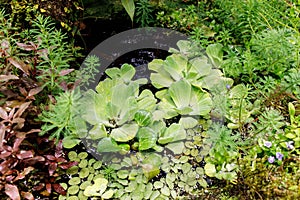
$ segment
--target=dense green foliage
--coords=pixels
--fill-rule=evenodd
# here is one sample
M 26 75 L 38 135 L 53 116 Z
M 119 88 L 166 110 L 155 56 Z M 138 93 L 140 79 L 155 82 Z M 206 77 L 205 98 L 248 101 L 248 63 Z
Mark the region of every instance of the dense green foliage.
M 95 0 L 50 2 L 33 0 L 11 1 L 2 0 L 1 4 L 7 9 L 0 12 L 0 161 L 0 198 L 17 200 L 38 198 L 81 199 L 96 198 L 111 199 L 298 199 L 300 195 L 300 46 L 299 20 L 300 6 L 298 1 L 267 0 L 197 0 L 153 0 L 120 1 Z M 110 68 L 105 71 L 107 77 L 98 83 L 96 88 L 81 94 L 78 87 L 86 87 L 93 82 L 102 62 L 95 56 L 87 57 L 81 70 L 77 70 L 76 58 L 81 57 L 71 35 L 79 32 L 79 25 L 85 18 L 107 19 L 121 15 L 126 22 L 133 21 L 132 26 L 161 26 L 177 30 L 190 35 L 191 41 L 178 41 L 178 49 L 170 49 L 170 55 L 165 59 L 155 59 L 147 65 L 151 71 L 149 89 L 143 89 L 147 81 L 143 79 L 134 80 L 135 68 L 127 63 L 118 68 Z M 91 152 L 103 160 L 98 161 L 87 153 L 82 143 L 89 147 Z

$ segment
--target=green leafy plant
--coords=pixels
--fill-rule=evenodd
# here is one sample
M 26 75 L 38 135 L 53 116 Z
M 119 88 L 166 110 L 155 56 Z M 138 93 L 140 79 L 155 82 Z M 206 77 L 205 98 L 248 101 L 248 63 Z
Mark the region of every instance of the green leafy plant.
M 95 81 L 95 77 L 97 73 L 99 73 L 98 67 L 100 67 L 101 66 L 100 61 L 98 57 L 94 55 L 90 56 L 87 56 L 85 60 L 84 61 L 83 66 L 79 69 L 81 70 L 76 71 L 76 78 L 81 81 L 80 82 L 79 85 L 85 88 L 83 89 L 86 89 L 89 85 Z
M 71 151 L 67 154 L 70 161 L 78 163 L 78 164 L 71 167 L 65 172 L 72 177 L 66 182 L 68 183 L 62 182 L 61 185 L 66 191 L 66 195 L 60 195 L 59 198 L 61 200 L 66 199 L 70 199 L 75 197 L 79 197 L 81 199 L 87 199 L 90 197 L 100 197 L 103 199 L 108 199 L 112 197 L 114 193 L 113 189 L 106 190 L 108 185 L 108 181 L 101 173 L 103 166 L 101 161 L 97 161 L 93 158 L 89 158 L 88 153 L 84 152 L 76 153 L 75 151 Z
M 32 29 L 30 29 L 29 33 L 34 43 L 38 44 L 38 50 L 43 50 L 39 58 L 40 62 L 36 64 L 35 68 L 37 69 L 37 79 L 42 83 L 44 88 L 50 92 L 54 94 L 61 92 L 61 84 L 66 84 L 70 81 L 70 77 L 65 76 L 69 74 L 75 69 L 70 69 L 70 63 L 75 60 L 75 54 L 76 50 L 72 43 L 66 43 L 66 35 L 61 31 L 54 28 L 54 24 L 49 17 L 38 16 L 36 20 L 32 22 Z
M 156 102 L 157 101 L 150 90 L 144 90 L 139 94 L 139 82 L 146 82 L 142 78 L 135 81 L 131 81 L 135 73 L 135 69 L 130 65 L 124 64 L 121 69 L 113 68 L 106 71 L 106 72 L 110 77 L 99 83 L 96 89 L 98 93 L 91 90 L 88 91 L 83 98 L 81 105 L 83 109 L 82 118 L 94 127 L 88 132 L 87 139 L 100 140 L 97 146 L 98 152 L 114 152 L 122 150 L 128 151 L 131 147 L 127 144 L 117 144 L 132 141 L 136 136 L 138 140 L 138 148 L 141 150 L 146 150 L 152 148 L 156 148 L 156 141 L 163 144 L 184 139 L 185 132 L 180 127 L 180 125 L 167 128 L 162 119 L 156 116 L 155 111 L 157 107 Z M 184 135 L 178 138 L 179 135 Z M 171 130 L 176 131 L 172 133 Z M 158 139 L 160 135 L 161 140 Z M 161 115 L 159 112 L 157 115 Z
M 134 19 L 135 7 L 134 0 L 121 0 L 121 2 L 126 11 L 130 18 L 132 22 L 133 25 L 133 19 L 134 21 L 133 17 Z
M 296 38 L 298 37 L 297 34 L 290 29 L 274 29 L 270 30 L 265 30 L 254 35 L 252 37 L 245 50 L 229 50 L 228 59 L 224 61 L 222 67 L 227 76 L 233 77 L 249 83 L 255 83 L 259 78 L 258 74 L 270 75 L 271 76 L 283 77 L 290 67 L 299 65 L 299 60 L 297 55 L 299 50 L 299 45 Z
M 154 22 L 154 20 L 152 14 L 154 10 L 153 5 L 152 6 L 149 0 L 139 0 L 136 4 L 136 20 L 139 24 L 140 22 L 141 27 L 145 27 L 148 26 Z
M 76 115 L 78 112 L 76 110 L 79 105 L 78 101 L 80 97 L 80 94 L 74 90 L 72 91 L 66 91 L 65 93 L 61 93 L 56 99 L 56 103 L 50 104 L 49 106 L 49 110 L 44 110 L 40 116 L 39 115 L 39 120 L 45 123 L 42 127 L 42 131 L 39 134 L 40 136 L 50 133 L 50 139 L 56 138 L 57 142 L 60 138 L 64 138 L 64 146 L 70 148 L 71 148 L 81 141 L 77 139 L 78 137 L 80 124 L 83 124 L 76 121 Z
M 232 131 L 224 126 L 217 123 L 213 123 L 211 128 L 206 133 L 206 137 L 203 142 L 207 145 L 211 145 L 212 146 L 210 150 L 209 155 L 206 159 L 206 164 L 204 168 L 206 174 L 211 177 L 216 177 L 219 179 L 223 179 L 235 182 L 237 178 L 237 170 L 236 172 L 237 164 L 237 160 L 239 156 L 239 146 L 242 145 L 241 141 L 241 137 L 237 132 L 236 135 L 232 135 Z
M 295 106 L 291 103 L 289 103 L 288 106 L 290 121 L 290 123 L 288 127 L 286 128 L 285 133 L 286 140 L 290 140 L 282 142 L 282 146 L 284 146 L 285 145 L 288 149 L 293 151 L 297 154 L 299 155 L 300 153 L 299 149 L 300 147 L 300 136 L 299 132 L 300 128 L 300 115 L 297 115 L 296 117 L 296 111 Z

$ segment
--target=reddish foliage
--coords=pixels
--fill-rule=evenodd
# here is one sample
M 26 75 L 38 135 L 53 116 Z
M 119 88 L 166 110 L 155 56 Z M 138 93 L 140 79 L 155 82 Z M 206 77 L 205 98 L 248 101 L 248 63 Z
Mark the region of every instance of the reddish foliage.
M 48 99 L 43 90 L 43 83 L 37 81 L 37 76 L 42 74 L 44 71 L 38 71 L 36 67 L 41 61 L 48 57 L 48 50 L 40 48 L 41 39 L 38 40 L 38 45 L 30 41 L 23 43 L 19 43 L 11 44 L 10 41 L 3 39 L 0 45 L 0 53 L 1 63 L 3 60 L 4 69 L 1 73 L 0 78 L 0 92 L 1 96 L 0 113 L 0 199 L 7 199 L 8 197 L 13 200 L 18 200 L 22 197 L 24 199 L 33 200 L 36 193 L 40 196 L 48 196 L 54 192 L 65 195 L 66 191 L 56 182 L 60 169 L 66 169 L 77 164 L 76 162 L 68 162 L 65 158 L 61 141 L 56 147 L 54 142 L 45 137 L 37 137 L 40 125 L 35 119 L 41 111 L 34 101 L 39 93 L 39 100 Z M 73 68 L 60 71 L 59 75 L 63 76 L 67 75 L 73 71 Z M 16 52 L 25 52 L 30 52 L 29 56 L 24 57 Z M 16 49 L 13 45 L 17 46 L 19 51 L 11 53 L 11 49 Z M 64 90 L 71 86 L 66 83 Z

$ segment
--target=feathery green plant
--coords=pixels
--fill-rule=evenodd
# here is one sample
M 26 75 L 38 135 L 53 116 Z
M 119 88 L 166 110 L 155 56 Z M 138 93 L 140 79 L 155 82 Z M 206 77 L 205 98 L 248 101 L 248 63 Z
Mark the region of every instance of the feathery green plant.
M 152 14 L 152 13 L 154 10 L 153 6 L 151 5 L 149 0 L 141 0 L 137 2 L 136 7 L 136 20 L 139 24 L 140 22 L 141 27 L 145 27 L 150 25 L 150 24 L 154 22 L 154 20 Z
M 70 77 L 64 76 L 73 71 L 70 67 L 70 63 L 75 61 L 76 49 L 71 41 L 66 41 L 67 37 L 64 33 L 60 30 L 55 29 L 55 25 L 53 21 L 48 17 L 44 17 L 40 15 L 32 23 L 33 28 L 28 32 L 32 38 L 34 43 L 38 45 L 38 50 L 42 51 L 41 56 L 41 60 L 36 67 L 38 71 L 38 78 L 43 84 L 44 89 L 53 94 L 56 94 L 61 91 L 60 84 L 64 82 L 68 82 L 69 78 Z
M 50 139 L 54 138 L 58 140 L 64 137 L 75 135 L 77 135 L 77 129 L 76 114 L 77 114 L 76 110 L 79 106 L 79 102 L 80 94 L 74 90 L 72 91 L 68 91 L 59 94 L 56 98 L 56 104 L 49 104 L 49 110 L 44 110 L 40 116 L 39 115 L 39 120 L 45 123 L 42 126 L 42 131 L 38 134 L 41 135 L 50 134 Z

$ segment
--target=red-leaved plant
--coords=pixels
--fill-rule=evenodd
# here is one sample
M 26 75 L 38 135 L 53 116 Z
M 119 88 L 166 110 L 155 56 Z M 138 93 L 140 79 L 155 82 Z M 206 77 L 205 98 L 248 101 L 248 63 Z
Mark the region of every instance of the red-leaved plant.
M 31 42 L 27 45 L 21 43 L 17 43 L 18 47 L 26 51 L 33 51 L 33 57 L 29 56 L 24 60 L 11 56 L 9 41 L 3 40 L 0 44 L 0 60 L 3 65 L 0 69 L 0 131 L 0 199 L 7 199 L 7 197 L 13 200 L 17 200 L 24 199 L 33 200 L 35 195 L 49 197 L 54 192 L 65 195 L 65 191 L 57 181 L 60 169 L 66 169 L 78 163 L 74 162 L 68 162 L 65 158 L 63 151 L 61 141 L 57 145 L 46 137 L 39 137 L 37 133 L 40 132 L 40 124 L 34 120 L 40 112 L 40 108 L 36 105 L 36 95 L 42 91 L 42 84 L 36 78 L 37 73 L 36 69 L 36 65 L 41 55 L 46 56 L 47 51 L 43 50 L 38 50 L 38 46 Z M 65 73 L 67 74 L 72 70 L 69 70 Z

